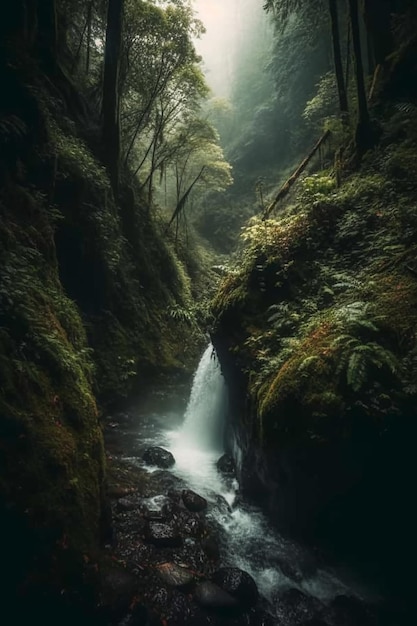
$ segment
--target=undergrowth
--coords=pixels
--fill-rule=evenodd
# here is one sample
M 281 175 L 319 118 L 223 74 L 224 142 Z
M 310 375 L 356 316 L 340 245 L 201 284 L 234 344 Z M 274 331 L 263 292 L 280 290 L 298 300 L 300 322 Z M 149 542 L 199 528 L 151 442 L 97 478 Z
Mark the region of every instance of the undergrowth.
M 249 382 L 249 390 L 258 408 L 258 436 L 269 443 L 275 438 L 292 437 L 323 440 L 349 432 L 348 423 L 353 415 L 371 415 L 376 429 L 383 429 L 388 416 L 409 408 L 415 400 L 417 375 L 415 328 L 417 321 L 417 271 L 414 242 L 417 237 L 417 206 L 415 200 L 415 148 L 412 136 L 409 142 L 390 142 L 368 155 L 360 171 L 350 175 L 338 189 L 328 171 L 303 178 L 296 201 L 268 220 L 253 218 L 243 230 L 237 270 L 224 278 L 213 304 L 218 332 L 227 332 L 229 349 L 241 363 Z M 392 119 L 386 133 L 392 133 L 392 123 Z

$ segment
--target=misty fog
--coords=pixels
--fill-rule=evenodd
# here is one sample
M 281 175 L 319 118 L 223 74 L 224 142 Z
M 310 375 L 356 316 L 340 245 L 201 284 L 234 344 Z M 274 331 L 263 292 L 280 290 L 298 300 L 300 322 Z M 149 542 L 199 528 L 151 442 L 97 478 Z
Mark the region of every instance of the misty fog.
M 201 39 L 196 41 L 197 52 L 203 57 L 203 67 L 208 82 L 215 96 L 227 98 L 231 96 L 233 79 L 239 63 L 239 59 L 250 46 L 255 35 L 261 30 L 265 35 L 271 32 L 268 19 L 263 10 L 263 2 L 259 0 L 194 0 L 193 4 L 198 17 L 204 24 L 206 32 Z M 264 40 L 267 44 L 268 37 Z

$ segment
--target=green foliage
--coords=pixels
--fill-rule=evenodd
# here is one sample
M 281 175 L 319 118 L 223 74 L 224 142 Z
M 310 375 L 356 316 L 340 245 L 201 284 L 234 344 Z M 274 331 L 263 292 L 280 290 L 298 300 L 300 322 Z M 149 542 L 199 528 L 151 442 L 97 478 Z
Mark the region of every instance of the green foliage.
M 57 159 L 62 161 L 62 172 L 67 172 L 67 176 L 75 175 L 88 181 L 92 186 L 96 186 L 103 190 L 109 190 L 109 182 L 105 168 L 95 159 L 83 141 L 69 133 L 64 133 L 53 118 L 49 116 L 48 123 L 53 152 L 56 153 Z
M 351 387 L 353 391 L 357 392 L 369 381 L 369 377 L 371 373 L 371 365 L 379 369 L 386 369 L 393 375 L 397 377 L 400 369 L 399 362 L 392 352 L 375 342 L 370 342 L 364 343 L 352 335 L 346 334 L 337 337 L 332 344 L 333 347 L 338 347 L 338 358 L 339 362 L 336 371 L 337 376 L 345 371 L 347 384 Z
M 320 79 L 317 85 L 317 91 L 314 97 L 307 102 L 303 114 L 303 118 L 317 130 L 321 130 L 323 126 L 323 120 L 333 117 L 337 114 L 339 105 L 338 100 L 337 88 L 335 79 L 334 72 L 326 72 Z
M 184 308 L 177 304 L 170 308 L 168 312 L 171 317 L 176 320 L 180 320 L 185 322 L 191 325 L 194 323 L 194 319 L 192 313 L 188 310 Z
M 318 174 L 313 174 L 313 175 L 306 177 L 302 180 L 300 185 L 301 189 L 299 193 L 299 201 L 318 202 L 324 200 L 336 187 L 335 179 L 328 175 Z

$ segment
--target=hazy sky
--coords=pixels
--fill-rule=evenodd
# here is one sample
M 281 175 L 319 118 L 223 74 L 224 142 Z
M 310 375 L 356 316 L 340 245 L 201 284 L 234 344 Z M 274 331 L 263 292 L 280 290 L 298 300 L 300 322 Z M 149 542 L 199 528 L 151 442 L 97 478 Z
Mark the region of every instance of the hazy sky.
M 203 57 L 208 83 L 216 95 L 227 97 L 230 93 L 230 85 L 233 74 L 236 53 L 242 40 L 251 26 L 254 16 L 262 12 L 263 0 L 192 0 L 198 16 L 205 25 L 207 32 L 196 43 L 197 52 Z

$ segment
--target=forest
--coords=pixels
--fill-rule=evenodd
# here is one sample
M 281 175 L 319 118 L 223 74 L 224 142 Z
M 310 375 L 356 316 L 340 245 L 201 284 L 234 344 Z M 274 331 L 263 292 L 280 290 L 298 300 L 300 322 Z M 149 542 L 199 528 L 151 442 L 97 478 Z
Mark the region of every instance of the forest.
M 417 428 L 417 2 L 407 0 L 5 0 L 0 21 L 0 503 L 4 572 L 1 597 L 5 618 L 19 626 L 33 620 L 48 624 L 103 626 L 407 626 L 417 619 L 414 595 L 417 519 L 412 495 L 417 472 L 415 446 Z

